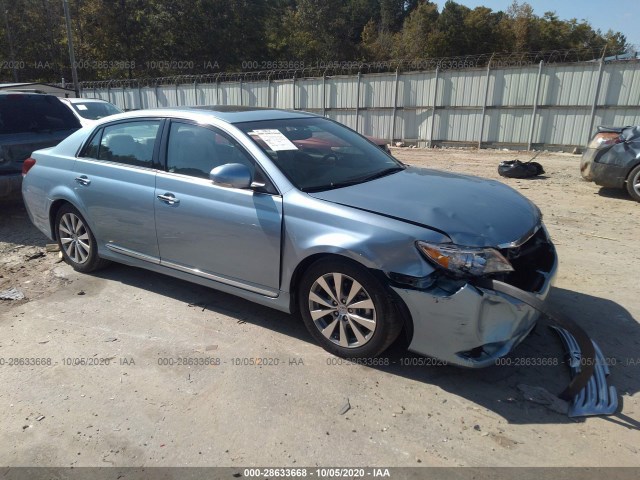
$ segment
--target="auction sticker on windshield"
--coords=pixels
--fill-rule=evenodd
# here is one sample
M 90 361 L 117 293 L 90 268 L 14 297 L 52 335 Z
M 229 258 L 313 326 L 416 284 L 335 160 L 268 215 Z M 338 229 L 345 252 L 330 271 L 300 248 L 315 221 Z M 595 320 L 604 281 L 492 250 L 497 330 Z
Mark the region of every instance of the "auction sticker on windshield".
M 284 135 L 278 129 L 260 129 L 251 131 L 249 135 L 256 135 L 267 144 L 270 149 L 274 151 L 297 150 L 299 149 Z

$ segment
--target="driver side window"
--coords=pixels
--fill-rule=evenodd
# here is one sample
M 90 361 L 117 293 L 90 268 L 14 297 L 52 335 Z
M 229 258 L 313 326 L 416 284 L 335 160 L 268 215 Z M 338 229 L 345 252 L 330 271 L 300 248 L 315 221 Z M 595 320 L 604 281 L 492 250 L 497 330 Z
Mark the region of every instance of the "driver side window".
M 236 141 L 221 131 L 192 124 L 177 122 L 172 122 L 169 134 L 167 148 L 167 172 L 176 173 L 201 178 L 209 178 L 210 171 L 214 168 L 227 163 L 239 163 L 248 166 L 253 176 L 255 169 L 255 165 L 253 160 Z

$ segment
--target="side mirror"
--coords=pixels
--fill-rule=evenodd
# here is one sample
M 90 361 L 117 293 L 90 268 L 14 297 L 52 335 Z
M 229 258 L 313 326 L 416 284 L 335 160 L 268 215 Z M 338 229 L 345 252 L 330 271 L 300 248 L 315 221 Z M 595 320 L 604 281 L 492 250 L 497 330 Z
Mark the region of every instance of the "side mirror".
M 210 179 L 214 184 L 225 187 L 232 188 L 245 189 L 250 187 L 252 182 L 251 173 L 250 169 L 245 165 L 237 163 L 230 163 L 228 164 L 221 165 L 211 170 L 210 175 Z

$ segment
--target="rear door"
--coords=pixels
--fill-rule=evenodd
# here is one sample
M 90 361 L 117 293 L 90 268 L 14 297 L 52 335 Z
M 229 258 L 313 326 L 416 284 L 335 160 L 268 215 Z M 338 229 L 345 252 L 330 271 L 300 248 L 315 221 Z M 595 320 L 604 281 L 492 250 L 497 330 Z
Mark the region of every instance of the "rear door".
M 228 163 L 244 163 L 262 180 L 266 177 L 249 153 L 229 135 L 221 130 L 181 121 L 171 121 L 166 148 L 166 171 L 157 173 L 155 200 L 156 226 L 162 264 L 189 273 L 267 295 L 276 296 L 279 288 L 282 211 L 282 198 L 270 184 L 261 192 L 250 189 L 227 188 L 215 185 L 209 179 L 209 172 L 217 166 Z
M 158 261 L 159 254 L 155 230 L 154 211 L 154 194 L 157 165 L 155 161 L 163 119 L 151 118 L 123 121 L 107 125 L 97 130 L 75 163 L 75 190 L 88 216 L 87 220 L 96 237 L 100 249 L 105 247 L 122 254 L 150 261 Z

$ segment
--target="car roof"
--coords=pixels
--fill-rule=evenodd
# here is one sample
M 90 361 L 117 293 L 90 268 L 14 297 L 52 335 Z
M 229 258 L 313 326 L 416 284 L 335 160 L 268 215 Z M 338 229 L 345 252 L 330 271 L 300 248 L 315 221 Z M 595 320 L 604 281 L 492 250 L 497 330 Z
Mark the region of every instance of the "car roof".
M 110 103 L 104 100 L 91 98 L 62 98 L 61 100 L 71 103 Z
M 285 110 L 268 108 L 237 106 L 204 106 L 180 107 L 140 110 L 131 111 L 121 114 L 106 117 L 102 120 L 123 120 L 127 118 L 146 117 L 153 116 L 181 118 L 191 118 L 203 121 L 212 118 L 218 119 L 231 124 L 256 121 L 299 118 L 314 118 L 319 116 L 314 114 L 302 111 Z

